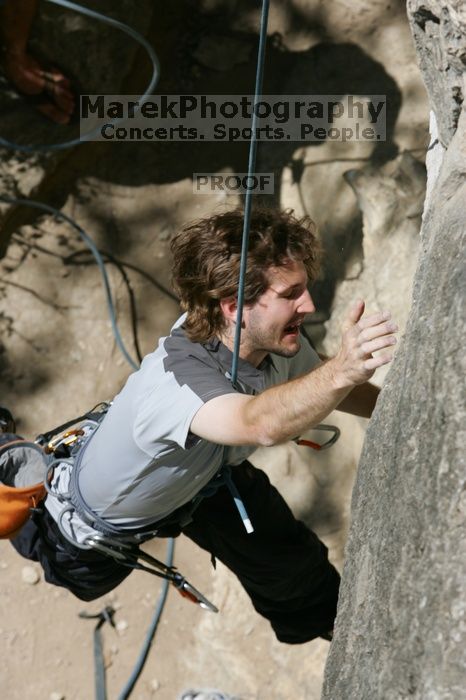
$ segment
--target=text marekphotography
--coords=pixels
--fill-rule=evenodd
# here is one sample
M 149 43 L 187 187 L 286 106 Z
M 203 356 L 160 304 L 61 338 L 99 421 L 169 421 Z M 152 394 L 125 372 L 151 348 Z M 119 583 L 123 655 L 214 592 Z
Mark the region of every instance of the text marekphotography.
M 124 95 L 80 95 L 80 139 L 96 141 L 249 141 L 254 133 L 257 140 L 273 142 L 294 141 L 300 142 L 313 141 L 386 141 L 386 95 L 286 95 L 263 95 L 255 102 L 252 95 L 154 95 L 141 100 L 138 96 Z

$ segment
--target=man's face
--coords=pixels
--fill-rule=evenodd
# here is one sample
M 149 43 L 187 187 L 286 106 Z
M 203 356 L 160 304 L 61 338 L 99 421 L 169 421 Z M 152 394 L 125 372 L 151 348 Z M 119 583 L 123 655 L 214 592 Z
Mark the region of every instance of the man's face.
M 286 264 L 270 269 L 268 273 L 269 287 L 253 305 L 244 307 L 243 318 L 244 324 L 241 341 L 242 349 L 241 356 L 257 366 L 269 352 L 288 357 L 293 357 L 300 349 L 299 327 L 302 323 L 306 314 L 314 312 L 315 308 L 311 297 L 307 289 L 307 275 L 303 262 L 289 260 Z

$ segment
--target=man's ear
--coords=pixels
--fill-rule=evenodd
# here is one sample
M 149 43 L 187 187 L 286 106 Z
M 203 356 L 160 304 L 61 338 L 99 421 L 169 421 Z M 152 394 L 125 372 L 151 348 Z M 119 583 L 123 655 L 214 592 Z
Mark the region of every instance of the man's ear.
M 237 307 L 237 301 L 236 297 L 229 297 L 220 300 L 220 306 L 222 313 L 224 317 L 227 322 L 236 323 Z

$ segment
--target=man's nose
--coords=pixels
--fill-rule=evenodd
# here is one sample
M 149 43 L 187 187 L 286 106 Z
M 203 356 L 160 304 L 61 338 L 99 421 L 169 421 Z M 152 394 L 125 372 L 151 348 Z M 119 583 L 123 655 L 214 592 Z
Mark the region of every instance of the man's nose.
M 312 313 L 316 311 L 315 306 L 311 296 L 308 290 L 306 289 L 302 296 L 299 300 L 298 311 L 301 313 Z

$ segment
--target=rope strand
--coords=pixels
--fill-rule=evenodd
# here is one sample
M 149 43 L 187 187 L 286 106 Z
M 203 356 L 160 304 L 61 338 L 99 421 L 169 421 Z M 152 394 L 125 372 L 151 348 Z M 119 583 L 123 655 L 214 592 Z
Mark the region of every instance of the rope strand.
M 241 330 L 244 301 L 244 292 L 249 238 L 249 234 L 252 206 L 252 190 L 248 188 L 245 197 L 245 207 L 243 229 L 237 304 L 237 312 L 233 354 L 231 376 L 232 385 L 236 388 L 241 335 Z M 252 133 L 250 143 L 248 169 L 248 178 L 252 177 L 255 171 L 257 147 L 256 130 L 258 119 L 256 111 L 256 107 L 262 92 L 262 88 L 265 59 L 269 5 L 269 0 L 263 0 L 260 27 L 260 34 L 254 99 L 252 121 Z

